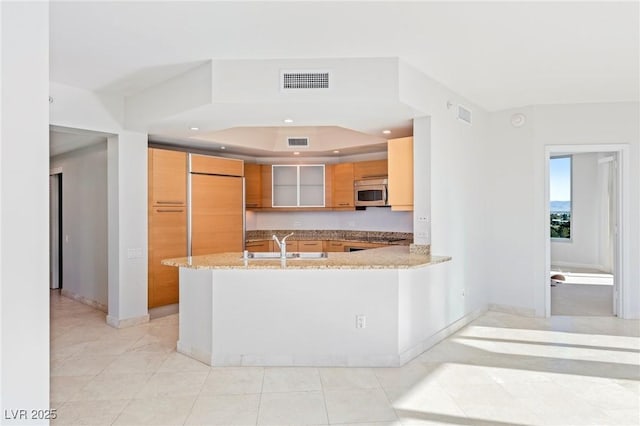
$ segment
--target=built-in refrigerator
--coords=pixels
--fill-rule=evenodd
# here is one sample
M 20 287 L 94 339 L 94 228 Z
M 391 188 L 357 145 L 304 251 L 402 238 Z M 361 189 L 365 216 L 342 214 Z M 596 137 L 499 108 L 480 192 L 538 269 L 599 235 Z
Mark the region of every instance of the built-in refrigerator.
M 189 199 L 188 248 L 189 254 L 193 256 L 226 252 L 242 252 L 244 245 L 244 222 L 245 218 L 244 199 L 244 177 L 197 173 L 189 172 Z

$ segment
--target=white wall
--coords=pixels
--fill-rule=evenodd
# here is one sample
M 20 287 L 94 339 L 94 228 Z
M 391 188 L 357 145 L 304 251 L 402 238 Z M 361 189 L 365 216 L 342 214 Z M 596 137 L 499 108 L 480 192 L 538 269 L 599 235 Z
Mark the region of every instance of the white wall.
M 11 410 L 49 409 L 49 328 L 48 251 L 48 114 L 49 6 L 47 2 L 0 2 L 0 148 L 0 299 L 0 411 L 3 417 L 2 424 L 49 424 L 40 420 L 12 420 Z
M 388 208 L 370 207 L 365 210 L 356 211 L 328 212 L 247 212 L 247 230 L 277 229 L 326 230 L 387 231 L 392 232 L 413 232 L 413 217 L 412 212 L 395 212 Z
M 63 244 L 63 291 L 106 307 L 108 302 L 107 298 L 108 280 L 107 257 L 108 240 L 107 217 L 107 145 L 106 141 L 60 155 L 50 159 L 50 168 L 62 168 L 62 195 L 63 227 L 61 237 Z M 68 235 L 68 242 L 64 237 Z
M 108 212 L 109 290 L 107 323 L 116 327 L 124 327 L 148 321 L 148 288 L 147 275 L 148 253 L 147 198 L 148 185 L 147 180 L 147 135 L 133 132 L 121 131 L 117 136 L 109 137 L 107 144 L 108 170 Z
M 488 258 L 495 255 L 486 250 L 488 235 L 486 231 L 488 218 L 485 192 L 489 182 L 489 168 L 484 160 L 488 136 L 489 114 L 481 108 L 447 88 L 425 76 L 406 64 L 400 62 L 400 99 L 430 117 L 429 122 L 421 125 L 430 127 L 430 135 L 414 139 L 414 152 L 420 153 L 414 157 L 414 194 L 419 194 L 422 200 L 414 212 L 414 227 L 419 228 L 418 217 L 423 216 L 429 218 L 426 230 L 431 232 L 431 253 L 453 256 L 447 278 L 449 286 L 463 296 L 458 302 L 465 306 L 462 312 L 469 313 L 486 306 L 488 299 L 488 286 L 492 272 L 487 266 Z M 473 125 L 457 120 L 455 107 L 459 103 L 473 110 Z M 454 107 L 448 108 L 449 102 Z
M 487 266 L 495 272 L 491 280 L 490 302 L 541 316 L 545 315 L 545 292 L 548 279 L 545 275 L 545 245 L 548 240 L 548 220 L 545 216 L 545 145 L 598 144 L 629 144 L 630 185 L 626 201 L 631 219 L 624 231 L 632 259 L 640 259 L 640 216 L 638 216 L 640 197 L 640 109 L 638 103 L 613 103 L 609 104 L 593 104 L 538 106 L 497 112 L 491 115 L 491 136 L 485 145 L 486 152 L 482 157 L 492 178 L 487 187 L 479 188 L 486 200 L 490 213 L 491 224 L 487 223 L 484 250 L 492 255 L 486 256 Z M 623 292 L 626 302 L 623 315 L 628 318 L 640 316 L 640 263 L 634 262 L 629 266 L 629 275 Z M 527 114 L 527 123 L 521 128 L 511 127 L 510 118 L 516 111 Z
M 113 135 L 109 138 L 107 159 L 108 175 L 108 252 L 109 312 L 107 318 L 109 324 L 120 327 L 147 320 L 147 209 L 146 205 L 147 181 L 147 134 L 126 131 L 122 126 L 124 114 L 124 99 L 113 96 L 106 96 L 85 90 L 53 82 L 51 86 L 51 96 L 55 99 L 50 108 L 49 123 L 54 126 L 101 132 Z
M 607 237 L 601 234 L 599 217 L 600 213 L 600 198 L 598 190 L 598 153 L 592 153 L 572 154 L 572 228 L 570 240 L 565 241 L 551 240 L 551 265 L 586 267 L 600 269 L 599 260 L 599 240 Z

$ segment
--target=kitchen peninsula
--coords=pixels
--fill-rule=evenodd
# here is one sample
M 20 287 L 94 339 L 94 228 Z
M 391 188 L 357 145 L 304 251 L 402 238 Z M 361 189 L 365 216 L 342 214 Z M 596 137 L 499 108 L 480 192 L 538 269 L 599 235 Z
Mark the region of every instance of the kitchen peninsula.
M 235 252 L 164 260 L 162 264 L 179 268 L 180 292 L 180 307 L 178 351 L 212 366 L 277 365 L 356 366 L 400 366 L 443 338 L 451 321 L 448 314 L 448 305 L 460 296 L 445 285 L 451 258 L 412 253 L 404 244 L 356 252 L 330 252 L 326 258 L 312 259 L 244 259 L 241 253 Z

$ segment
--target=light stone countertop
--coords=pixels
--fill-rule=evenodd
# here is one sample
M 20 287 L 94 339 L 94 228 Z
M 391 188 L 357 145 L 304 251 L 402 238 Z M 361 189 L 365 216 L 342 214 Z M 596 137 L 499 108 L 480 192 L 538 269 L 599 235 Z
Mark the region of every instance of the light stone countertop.
M 329 252 L 327 258 L 317 259 L 287 259 L 284 263 L 279 259 L 243 259 L 240 252 L 223 253 L 162 260 L 162 264 L 167 266 L 184 267 L 195 269 L 404 269 L 421 267 L 450 261 L 452 257 L 415 254 L 409 253 L 409 246 L 392 246 L 352 252 Z

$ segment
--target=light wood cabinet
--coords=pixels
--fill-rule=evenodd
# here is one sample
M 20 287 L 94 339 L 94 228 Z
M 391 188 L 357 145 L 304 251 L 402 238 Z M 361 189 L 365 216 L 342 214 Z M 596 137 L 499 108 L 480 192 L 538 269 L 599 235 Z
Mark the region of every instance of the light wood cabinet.
M 187 165 L 187 153 L 154 148 L 149 148 L 148 153 L 148 293 L 148 307 L 152 308 L 178 302 L 178 272 L 176 268 L 165 266 L 160 263 L 163 259 L 187 256 L 187 214 L 186 199 Z
M 323 242 L 323 251 L 330 252 L 344 252 L 345 250 L 345 246 L 346 242 L 344 241 L 331 240 L 327 240 Z
M 245 206 L 249 209 L 262 207 L 262 166 L 258 164 L 254 164 L 244 163 L 245 189 Z
M 149 148 L 148 155 L 149 202 L 151 206 L 174 205 L 186 205 L 187 158 L 187 153 L 154 148 Z
M 385 160 L 377 160 L 358 162 L 354 162 L 354 178 L 355 180 L 371 178 L 377 178 L 386 177 L 388 174 L 388 166 L 386 158 Z
M 192 190 L 191 205 L 192 234 L 191 239 L 191 251 L 193 256 L 225 252 L 242 252 L 243 241 L 242 180 L 237 177 L 196 174 L 192 174 L 191 179 Z
M 354 163 L 340 163 L 332 166 L 332 195 L 332 208 L 344 210 L 352 210 L 355 208 L 354 195 Z
M 261 207 L 267 209 L 272 207 L 272 165 L 261 165 Z
M 413 137 L 406 137 L 404 138 L 392 139 L 388 141 L 388 178 L 389 200 L 392 210 L 405 211 L 413 211 Z
M 316 240 L 298 240 L 298 247 L 297 251 L 302 252 L 323 252 L 323 242 Z
M 247 242 L 245 245 L 246 250 L 250 252 L 270 252 L 274 251 L 273 248 L 273 241 L 269 240 L 263 240 L 261 241 L 257 241 Z
M 286 240 L 286 251 L 289 252 L 295 252 L 299 251 L 299 241 L 295 240 Z M 274 243 L 274 251 L 279 251 L 279 249 L 278 245 Z
M 163 259 L 182 257 L 186 256 L 187 237 L 186 220 L 186 206 L 164 206 L 162 207 L 152 207 L 149 216 L 149 257 L 148 280 L 148 304 L 150 308 L 178 302 L 178 268 L 165 266 L 160 263 Z
M 218 175 L 227 176 L 233 176 L 242 177 L 244 174 L 244 160 L 239 160 L 226 158 L 191 154 L 191 166 L 190 171 L 193 173 Z

